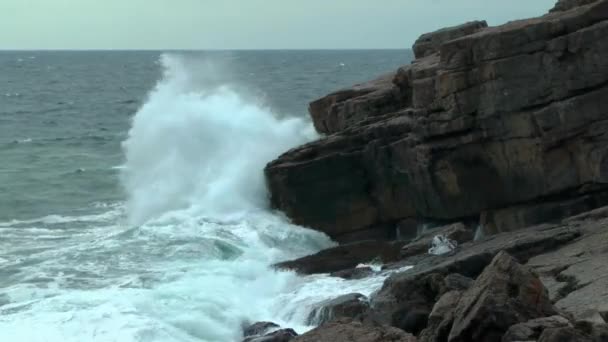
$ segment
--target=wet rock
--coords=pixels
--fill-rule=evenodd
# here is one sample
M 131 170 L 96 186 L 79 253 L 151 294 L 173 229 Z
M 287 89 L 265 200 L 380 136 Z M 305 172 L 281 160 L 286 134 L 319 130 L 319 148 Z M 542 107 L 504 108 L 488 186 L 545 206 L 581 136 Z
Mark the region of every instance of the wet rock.
M 502 342 L 532 341 L 538 340 L 543 331 L 547 329 L 564 328 L 568 327 L 572 328 L 573 326 L 569 320 L 561 316 L 553 316 L 549 317 L 545 317 L 531 320 L 527 322 L 514 325 L 510 327 L 502 338 Z
M 510 326 L 536 318 L 555 315 L 557 313 L 550 301 L 547 291 L 538 277 L 530 269 L 521 265 L 507 253 L 500 252 L 478 278 L 470 289 L 464 292 L 454 313 L 454 322 L 448 338 L 449 342 L 488 341 L 499 341 Z
M 376 273 L 371 267 L 364 266 L 366 267 L 357 267 L 331 273 L 331 276 L 337 277 L 349 280 L 355 280 L 365 278 L 370 276 Z
M 340 320 L 328 323 L 298 337 L 293 340 L 295 342 L 335 342 L 339 341 L 360 342 L 415 342 L 416 338 L 413 336 L 393 327 L 378 325 L 364 324 L 357 321 Z
M 392 262 L 399 260 L 399 251 L 405 242 L 365 241 L 355 243 L 342 245 L 324 250 L 318 253 L 298 259 L 277 264 L 275 266 L 282 269 L 291 269 L 301 274 L 330 273 L 355 268 L 357 265 L 377 261 L 385 263 Z
M 244 337 L 258 336 L 263 335 L 271 330 L 276 330 L 280 328 L 281 327 L 277 324 L 272 322 L 258 322 L 243 328 L 243 333 Z
M 243 340 L 243 342 L 287 342 L 293 340 L 298 334 L 292 329 L 281 329 L 271 332 L 267 333 L 263 335 L 255 336 L 248 337 Z
M 319 304 L 311 313 L 308 319 L 308 324 L 317 326 L 336 319 L 357 319 L 362 318 L 365 313 L 369 310 L 369 302 L 367 296 L 356 293 L 341 296 L 335 299 L 326 301 Z

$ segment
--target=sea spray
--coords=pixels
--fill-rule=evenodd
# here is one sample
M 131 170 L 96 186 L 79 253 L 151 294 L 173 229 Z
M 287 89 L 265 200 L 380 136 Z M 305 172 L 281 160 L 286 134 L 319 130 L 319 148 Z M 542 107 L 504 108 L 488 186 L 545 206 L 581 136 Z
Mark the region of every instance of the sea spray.
M 267 199 L 262 170 L 266 163 L 290 148 L 314 138 L 315 134 L 311 124 L 301 118 L 279 119 L 269 109 L 247 102 L 228 85 L 221 83 L 218 76 L 220 72 L 208 66 L 198 70 L 209 72 L 209 83 L 205 83 L 205 75 L 191 75 L 185 67 L 181 56 L 164 54 L 161 59 L 164 70 L 164 77 L 134 118 L 128 139 L 123 144 L 126 156 L 126 167 L 124 171 L 124 182 L 129 196 L 128 203 L 131 223 L 139 224 L 170 210 L 196 207 L 203 213 L 217 215 L 267 208 Z

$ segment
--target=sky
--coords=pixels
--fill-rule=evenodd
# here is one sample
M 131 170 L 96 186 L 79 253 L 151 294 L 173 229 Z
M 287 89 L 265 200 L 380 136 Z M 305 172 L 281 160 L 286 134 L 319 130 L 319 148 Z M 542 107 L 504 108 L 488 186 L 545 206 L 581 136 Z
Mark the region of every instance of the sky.
M 409 48 L 420 34 L 471 20 L 487 20 L 490 25 L 497 25 L 511 20 L 543 15 L 557 0 L 282 0 L 0 0 L 0 49 L 324 49 Z

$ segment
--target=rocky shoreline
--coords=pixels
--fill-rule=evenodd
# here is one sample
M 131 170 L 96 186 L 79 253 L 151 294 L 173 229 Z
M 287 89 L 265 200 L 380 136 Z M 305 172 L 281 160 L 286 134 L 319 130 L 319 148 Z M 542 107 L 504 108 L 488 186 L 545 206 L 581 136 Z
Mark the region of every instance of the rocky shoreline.
M 310 318 L 319 327 L 301 336 L 266 322 L 245 330 L 245 342 L 297 341 L 434 341 L 438 342 L 513 341 L 608 341 L 608 111 L 602 106 L 608 93 L 608 0 L 560 0 L 548 15 L 492 27 L 480 20 L 422 35 L 413 47 L 417 60 L 375 80 L 333 93 L 310 104 L 310 113 L 317 130 L 326 137 L 285 153 L 265 168 L 272 206 L 284 212 L 293 222 L 324 232 L 342 245 L 303 258 L 275 265 L 305 274 L 326 273 L 347 279 L 361 279 L 377 272 L 391 272 L 381 289 L 368 298 L 356 293 L 322 303 Z M 356 266 L 375 260 L 383 262 L 381 271 Z

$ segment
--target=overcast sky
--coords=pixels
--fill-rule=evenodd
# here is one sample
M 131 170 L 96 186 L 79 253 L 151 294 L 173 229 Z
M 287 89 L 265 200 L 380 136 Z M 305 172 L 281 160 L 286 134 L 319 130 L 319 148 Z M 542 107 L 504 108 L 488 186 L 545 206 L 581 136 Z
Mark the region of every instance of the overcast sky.
M 486 19 L 492 25 L 520 18 L 543 15 L 557 0 L 0 0 L 0 49 L 220 49 L 397 48 L 408 48 L 420 34 L 446 26 L 477 19 Z

